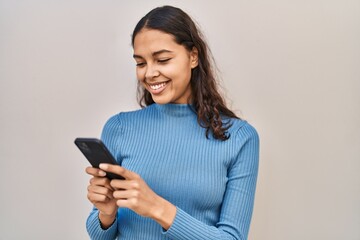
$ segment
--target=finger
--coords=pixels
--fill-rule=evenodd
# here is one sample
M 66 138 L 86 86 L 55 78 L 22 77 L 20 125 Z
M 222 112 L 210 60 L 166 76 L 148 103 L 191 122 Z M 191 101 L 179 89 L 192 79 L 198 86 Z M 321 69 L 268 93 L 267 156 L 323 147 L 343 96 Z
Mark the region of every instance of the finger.
M 98 186 L 103 187 L 110 190 L 111 191 L 115 190 L 114 189 L 110 184 L 110 180 L 106 178 L 91 178 L 90 181 L 89 180 L 91 186 Z
M 97 168 L 91 167 L 87 167 L 86 170 L 85 170 L 87 174 L 97 177 L 102 177 L 106 176 L 106 173 L 103 171 Z
M 126 179 L 138 179 L 139 177 L 139 175 L 135 173 L 120 166 L 111 164 L 101 164 L 99 165 L 100 169 L 101 169 L 105 171 L 114 173 L 123 177 Z
M 113 198 L 113 191 L 109 190 L 109 189 L 104 187 L 98 186 L 89 185 L 88 188 L 88 192 L 91 193 L 97 194 L 104 195 L 111 199 Z
M 122 199 L 137 198 L 139 194 L 139 192 L 134 190 L 118 190 L 113 192 L 113 198 L 120 199 Z
M 92 203 L 99 202 L 106 202 L 110 200 L 110 198 L 105 195 L 93 193 L 88 193 L 88 195 L 87 196 L 91 203 L 92 201 Z
M 134 210 L 136 209 L 139 203 L 138 199 L 136 198 L 130 198 L 128 199 L 120 199 L 116 201 L 117 206 L 123 208 L 128 208 Z
M 140 189 L 140 185 L 138 181 L 134 180 L 115 180 L 115 179 L 110 181 L 110 184 L 113 189 L 133 189 L 138 190 Z

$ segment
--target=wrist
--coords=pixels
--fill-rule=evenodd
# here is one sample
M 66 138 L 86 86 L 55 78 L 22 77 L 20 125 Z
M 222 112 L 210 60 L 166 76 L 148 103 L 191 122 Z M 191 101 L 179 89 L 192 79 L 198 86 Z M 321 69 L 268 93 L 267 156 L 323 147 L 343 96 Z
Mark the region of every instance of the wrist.
M 166 200 L 164 199 L 160 199 L 162 200 L 158 202 L 161 203 L 156 207 L 153 213 L 153 217 L 152 218 L 161 225 L 163 229 L 168 230 L 172 224 L 175 218 L 176 214 L 176 206 L 172 204 Z
M 100 224 L 101 228 L 105 230 L 108 228 L 115 222 L 116 218 L 116 212 L 113 214 L 106 214 L 100 211 L 99 212 L 98 217 Z
M 99 216 L 106 218 L 115 218 L 117 214 L 117 211 L 113 213 L 109 214 L 106 213 L 99 210 Z

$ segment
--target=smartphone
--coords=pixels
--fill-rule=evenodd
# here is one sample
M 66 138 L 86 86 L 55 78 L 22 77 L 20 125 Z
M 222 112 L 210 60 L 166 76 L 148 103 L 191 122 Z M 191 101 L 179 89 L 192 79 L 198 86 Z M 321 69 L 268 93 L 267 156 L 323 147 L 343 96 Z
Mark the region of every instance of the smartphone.
M 116 161 L 115 159 L 105 145 L 100 139 L 94 138 L 76 138 L 74 142 L 93 167 L 98 168 L 100 163 L 106 163 L 110 164 L 119 165 Z M 124 179 L 123 177 L 113 173 L 107 172 L 106 171 L 106 176 L 110 179 Z

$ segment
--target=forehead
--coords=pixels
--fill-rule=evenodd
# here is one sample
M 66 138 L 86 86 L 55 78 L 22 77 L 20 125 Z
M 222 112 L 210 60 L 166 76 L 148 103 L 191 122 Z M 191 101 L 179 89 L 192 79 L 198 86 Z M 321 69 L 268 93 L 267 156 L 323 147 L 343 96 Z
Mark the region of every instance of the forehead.
M 175 42 L 175 39 L 173 35 L 157 30 L 151 29 L 142 29 L 136 36 L 134 40 L 134 53 L 137 54 L 145 54 L 149 52 L 155 52 L 162 49 L 166 49 L 172 51 L 180 50 L 183 46 Z

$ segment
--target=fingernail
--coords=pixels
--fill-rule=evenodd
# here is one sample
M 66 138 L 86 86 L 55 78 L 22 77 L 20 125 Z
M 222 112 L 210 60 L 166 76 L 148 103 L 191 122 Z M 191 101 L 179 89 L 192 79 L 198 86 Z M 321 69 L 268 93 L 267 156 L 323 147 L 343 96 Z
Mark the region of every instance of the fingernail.
M 101 176 L 106 176 L 106 173 L 104 171 L 100 171 L 97 173 Z
M 100 168 L 105 170 L 108 169 L 108 165 L 107 164 L 103 164 L 103 163 L 99 165 L 99 169 Z

